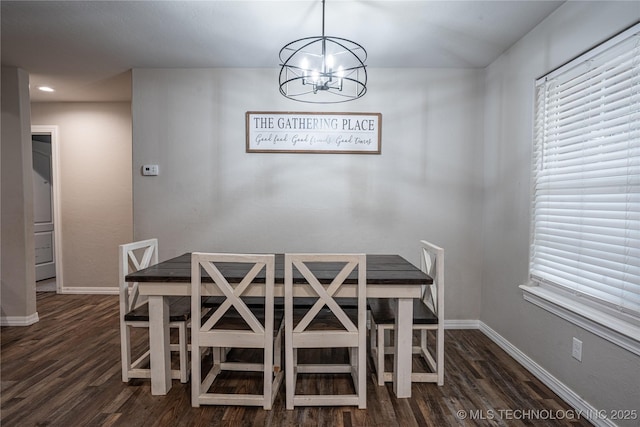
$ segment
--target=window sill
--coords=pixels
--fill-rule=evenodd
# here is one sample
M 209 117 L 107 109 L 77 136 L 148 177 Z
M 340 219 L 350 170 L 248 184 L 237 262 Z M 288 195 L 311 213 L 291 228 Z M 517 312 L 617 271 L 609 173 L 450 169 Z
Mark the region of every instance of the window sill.
M 590 305 L 582 303 L 555 290 L 533 284 L 519 286 L 523 291 L 523 296 L 525 300 L 542 308 L 574 324 L 635 354 L 640 356 L 640 328 L 635 324 L 607 313 Z

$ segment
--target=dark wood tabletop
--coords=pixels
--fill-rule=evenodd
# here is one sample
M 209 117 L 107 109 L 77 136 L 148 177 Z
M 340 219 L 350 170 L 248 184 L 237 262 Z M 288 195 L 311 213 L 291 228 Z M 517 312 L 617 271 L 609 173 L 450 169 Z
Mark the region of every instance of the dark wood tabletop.
M 398 255 L 389 255 L 367 254 L 367 285 L 389 284 L 427 285 L 433 283 L 433 279 L 402 257 Z M 126 282 L 191 282 L 191 253 L 186 253 L 176 257 L 162 262 L 126 276 Z M 324 263 L 316 265 L 309 263 L 310 268 L 322 283 L 329 284 L 344 264 L 338 263 Z M 216 265 L 229 281 L 242 279 L 250 269 L 249 265 L 220 263 Z M 275 261 L 275 283 L 282 283 L 284 279 L 284 254 L 276 254 Z M 355 271 L 345 280 L 346 285 L 357 283 L 357 271 Z M 304 278 L 294 269 L 294 283 L 302 283 Z M 264 282 L 264 270 L 256 278 L 255 283 Z M 210 277 L 205 274 L 201 277 L 203 281 L 211 281 Z

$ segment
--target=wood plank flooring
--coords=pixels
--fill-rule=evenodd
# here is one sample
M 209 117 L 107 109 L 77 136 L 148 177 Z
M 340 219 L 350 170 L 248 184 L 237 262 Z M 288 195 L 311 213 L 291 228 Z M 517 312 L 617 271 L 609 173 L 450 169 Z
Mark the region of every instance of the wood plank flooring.
M 480 332 L 476 330 L 452 330 L 446 332 L 446 363 L 445 384 L 442 388 L 434 384 L 413 384 L 411 399 L 395 399 L 391 384 L 379 388 L 369 376 L 367 387 L 367 410 L 359 410 L 354 407 L 301 408 L 290 411 L 284 410 L 284 388 L 281 389 L 272 411 L 245 407 L 211 407 L 191 408 L 189 385 L 175 380 L 168 396 L 151 396 L 149 380 L 132 380 L 128 384 L 121 381 L 118 306 L 117 296 L 85 295 L 59 295 L 47 292 L 38 292 L 37 303 L 40 322 L 28 327 L 2 327 L 1 332 L 1 372 L 0 425 L 5 426 L 406 426 L 519 426 L 523 425 L 550 426 L 589 426 L 587 420 L 581 419 L 558 397 Z M 257 389 L 260 377 L 247 374 L 238 379 L 229 378 L 225 386 Z M 301 387 L 344 387 L 340 381 L 323 380 L 319 382 L 308 379 Z M 340 354 L 329 351 L 321 357 L 340 358 Z M 146 336 L 136 335 L 136 345 L 143 345 Z

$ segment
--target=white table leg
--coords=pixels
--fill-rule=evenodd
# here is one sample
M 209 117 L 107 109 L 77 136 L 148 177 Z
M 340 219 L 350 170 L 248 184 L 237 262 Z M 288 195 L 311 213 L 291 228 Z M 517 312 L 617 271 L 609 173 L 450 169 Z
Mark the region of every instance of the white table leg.
M 412 298 L 396 298 L 396 305 L 395 346 L 393 386 L 396 397 L 401 398 L 407 398 L 411 397 L 412 337 L 413 305 Z
M 161 296 L 149 296 L 148 300 L 149 304 L 149 329 L 150 351 L 151 383 L 151 395 L 166 395 L 171 388 L 171 374 L 169 336 L 169 308 L 168 299 Z

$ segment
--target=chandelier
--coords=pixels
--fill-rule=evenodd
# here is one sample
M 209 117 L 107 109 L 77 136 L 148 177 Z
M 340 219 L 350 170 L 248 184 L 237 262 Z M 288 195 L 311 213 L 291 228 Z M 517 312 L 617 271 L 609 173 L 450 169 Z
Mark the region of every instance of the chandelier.
M 366 50 L 359 44 L 344 38 L 325 36 L 325 1 L 322 0 L 322 36 L 314 36 L 299 39 L 289 43 L 281 49 L 279 54 L 280 62 L 279 88 L 282 95 L 293 100 L 311 103 L 338 103 L 358 99 L 366 93 L 367 73 L 364 63 L 367 57 Z

